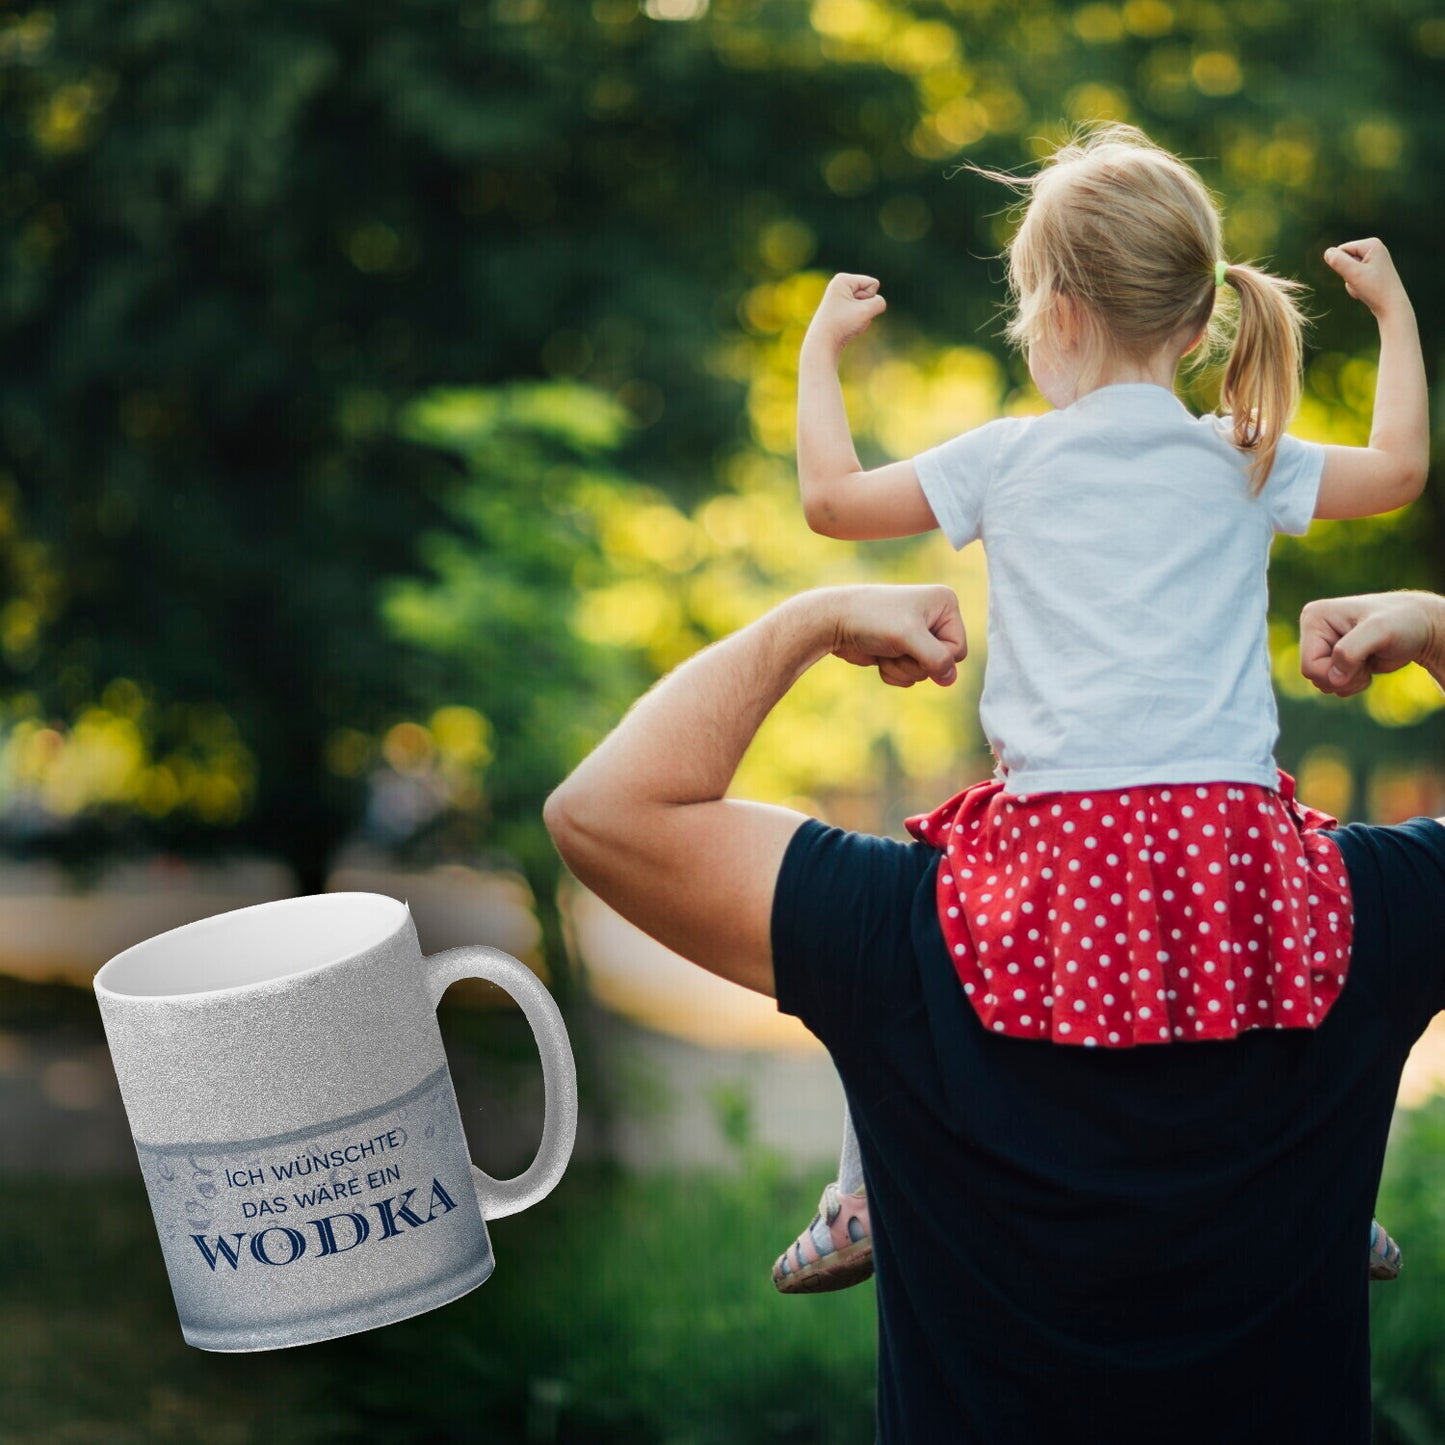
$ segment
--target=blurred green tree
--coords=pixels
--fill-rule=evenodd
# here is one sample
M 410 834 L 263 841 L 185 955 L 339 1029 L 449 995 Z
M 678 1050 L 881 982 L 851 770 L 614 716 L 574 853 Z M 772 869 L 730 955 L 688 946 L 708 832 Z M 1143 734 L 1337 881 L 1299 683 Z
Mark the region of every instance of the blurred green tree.
M 1027 386 L 995 335 L 1003 198 L 955 162 L 1022 165 L 1068 122 L 1131 118 L 1197 163 L 1228 201 L 1230 254 L 1265 257 L 1320 287 L 1307 423 L 1358 440 L 1374 339 L 1369 317 L 1339 294 L 1317 256 L 1351 234 L 1384 234 L 1415 294 L 1435 369 L 1435 131 L 1445 27 L 1425 0 L 1358 5 L 1212 0 L 1005 4 L 998 0 L 597 0 L 588 6 L 545 0 L 309 0 L 73 0 L 0 13 L 0 321 L 7 343 L 0 361 L 0 687 L 36 770 L 61 739 L 45 722 L 95 712 L 97 736 L 148 760 L 143 791 L 76 809 L 63 838 L 80 851 L 159 837 L 184 850 L 238 842 L 283 852 L 319 888 L 327 854 L 359 818 L 364 797 L 350 744 L 445 701 L 440 663 L 460 650 L 507 695 L 461 695 L 490 721 L 492 826 L 544 869 L 543 852 L 512 837 L 599 712 L 617 666 L 567 640 L 564 564 L 585 539 L 508 465 L 547 468 L 576 447 L 549 420 L 530 436 L 521 412 L 464 455 L 408 405 L 437 388 L 575 380 L 618 409 L 607 473 L 689 509 L 764 463 L 786 466 L 789 330 L 760 316 L 799 275 L 857 268 L 882 276 L 893 308 L 875 359 L 905 362 L 902 378 L 998 355 L 1000 405 L 1016 404 Z M 1309 591 L 1444 581 L 1439 509 L 1426 503 L 1403 519 L 1337 530 L 1281 550 L 1275 583 L 1286 616 Z M 468 573 L 499 578 L 500 633 L 524 651 L 504 682 L 490 641 L 447 630 L 444 615 Z M 884 387 L 859 438 L 870 456 L 898 443 Z M 539 745 L 539 710 L 559 709 L 572 724 Z M 555 512 L 516 550 L 537 502 Z M 626 665 L 654 669 L 666 657 L 634 648 Z M 918 425 L 947 434 L 943 400 Z
M 491 736 L 503 743 L 498 763 L 485 777 L 485 807 L 451 811 L 439 819 L 453 849 L 468 855 L 491 844 L 522 862 L 533 878 L 555 875 L 555 854 L 541 824 L 540 801 L 576 758 L 645 684 L 647 673 L 637 657 L 581 638 L 574 627 L 575 585 L 606 571 L 600 539 L 610 514 L 642 505 L 643 487 L 609 470 L 606 462 L 624 430 L 623 409 L 609 398 L 573 382 L 430 392 L 401 413 L 402 436 L 451 456 L 464 470 L 464 481 L 445 499 L 448 525 L 424 532 L 414 542 L 428 575 L 387 578 L 380 590 L 380 610 L 387 634 L 413 649 L 419 668 L 407 685 L 413 705 L 443 707 L 460 694 L 476 700 Z

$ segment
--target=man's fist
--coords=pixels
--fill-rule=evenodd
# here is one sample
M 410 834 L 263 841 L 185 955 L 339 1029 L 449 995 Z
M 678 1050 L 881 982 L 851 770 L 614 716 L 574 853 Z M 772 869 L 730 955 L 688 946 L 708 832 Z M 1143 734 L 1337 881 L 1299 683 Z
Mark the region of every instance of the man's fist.
M 966 634 L 956 595 L 950 588 L 939 585 L 877 585 L 838 588 L 833 654 L 857 666 L 877 666 L 884 683 L 905 688 L 929 678 L 944 687 L 952 684 L 958 674 L 956 664 L 967 655 Z
M 1445 682 L 1445 600 L 1427 593 L 1399 592 L 1314 601 L 1304 607 L 1301 618 L 1300 663 L 1302 674 L 1323 692 L 1348 697 L 1366 689 L 1376 674 L 1396 671 L 1414 661 L 1423 664 L 1438 681 Z

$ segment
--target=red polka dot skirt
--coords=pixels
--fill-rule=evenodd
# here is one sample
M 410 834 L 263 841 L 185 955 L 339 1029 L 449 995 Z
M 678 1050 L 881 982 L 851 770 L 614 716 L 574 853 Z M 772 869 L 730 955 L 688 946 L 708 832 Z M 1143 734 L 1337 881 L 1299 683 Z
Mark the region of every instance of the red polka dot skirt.
M 1252 1028 L 1317 1027 L 1346 982 L 1353 922 L 1349 878 L 1328 831 L 1337 821 L 1295 801 L 1293 779 L 1281 772 L 1278 792 L 1248 784 L 1168 784 L 1098 792 L 1009 796 L 997 780 L 974 785 L 926 816 L 907 820 L 908 831 L 946 854 L 938 872 L 937 901 L 945 941 L 966 994 L 985 1028 L 1010 1036 L 1102 1047 L 1228 1038 Z

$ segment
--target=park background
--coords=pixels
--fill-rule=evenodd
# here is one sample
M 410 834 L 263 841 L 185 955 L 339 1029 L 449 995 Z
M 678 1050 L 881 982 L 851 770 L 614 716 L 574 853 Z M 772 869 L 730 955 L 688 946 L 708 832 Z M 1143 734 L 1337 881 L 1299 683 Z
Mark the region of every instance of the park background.
M 871 1440 L 872 1286 L 816 1300 L 777 1298 L 766 1273 L 830 1176 L 839 1098 L 822 1055 L 767 1003 L 689 971 L 568 884 L 540 824 L 541 800 L 652 678 L 800 587 L 856 580 L 949 580 L 961 594 L 975 649 L 960 688 L 897 693 L 843 664 L 818 667 L 765 727 L 737 789 L 882 832 L 989 770 L 974 718 L 984 627 L 984 561 L 934 538 L 857 547 L 812 536 L 801 519 L 791 453 L 798 342 L 828 274 L 841 268 L 879 275 L 890 311 L 845 360 L 845 391 L 864 462 L 911 454 L 992 417 L 1042 405 L 999 337 L 1007 194 L 959 165 L 1027 166 L 1077 122 L 1127 118 L 1193 162 L 1226 202 L 1229 259 L 1261 259 L 1314 288 L 1301 436 L 1358 444 L 1368 436 L 1377 334 L 1321 263 L 1327 244 L 1380 234 L 1415 297 L 1432 382 L 1440 371 L 1445 217 L 1445 21 L 1426 0 L 1127 0 L 1123 3 L 970 0 L 6 0 L 0 6 L 0 1296 L 0 1438 L 9 1441 L 430 1441 L 847 1442 Z M 424 948 L 493 942 L 526 958 L 564 1003 L 579 1057 L 584 1113 L 576 1163 L 548 1202 L 491 1230 L 500 1265 L 487 1287 L 429 1317 L 294 1353 L 211 1357 L 183 1346 L 87 981 L 117 948 L 190 917 L 331 886 L 410 896 Z M 1282 540 L 1274 552 L 1272 637 L 1283 724 L 1280 756 L 1311 801 L 1347 818 L 1445 812 L 1445 745 L 1437 689 L 1411 668 L 1349 703 L 1315 700 L 1298 679 L 1292 622 L 1307 597 L 1405 585 L 1445 589 L 1445 512 L 1432 492 L 1407 512 Z M 1380 1214 L 1406 1245 L 1406 1276 L 1373 1300 L 1381 1445 L 1445 1440 L 1445 1154 L 1432 1051 L 1420 1050 L 1401 1103 Z M 442 1015 L 476 1157 L 496 1173 L 526 1163 L 539 1118 L 532 1044 L 514 1011 L 459 985 Z M 1209 376 L 1187 383 L 1191 405 L 1214 405 Z

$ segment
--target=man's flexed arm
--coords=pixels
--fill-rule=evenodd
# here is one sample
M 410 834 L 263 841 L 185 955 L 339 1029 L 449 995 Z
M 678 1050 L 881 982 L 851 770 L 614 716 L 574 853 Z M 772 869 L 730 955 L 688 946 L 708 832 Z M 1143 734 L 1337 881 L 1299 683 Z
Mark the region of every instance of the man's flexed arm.
M 784 852 L 804 816 L 787 809 L 724 798 L 737 766 L 763 721 L 804 671 L 831 653 L 860 666 L 878 666 L 884 681 L 903 687 L 928 678 L 948 686 L 967 647 L 955 595 L 946 587 L 859 586 L 819 590 L 793 598 L 741 631 L 699 653 L 657 684 L 549 798 L 543 816 L 561 855 L 576 876 L 622 915 L 675 951 L 720 975 L 770 996 L 774 992 L 770 931 L 774 888 Z

